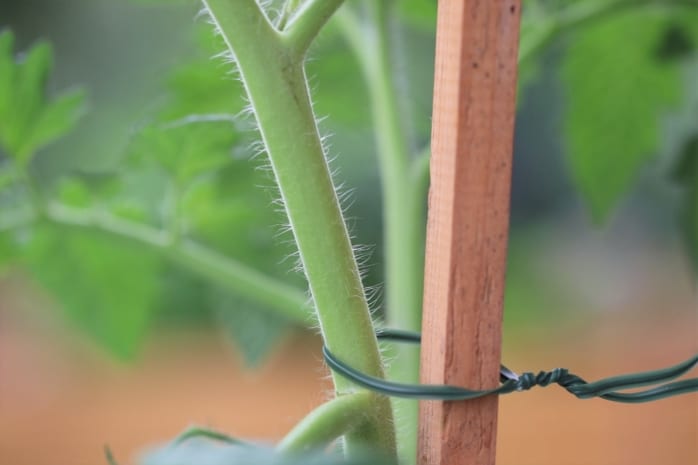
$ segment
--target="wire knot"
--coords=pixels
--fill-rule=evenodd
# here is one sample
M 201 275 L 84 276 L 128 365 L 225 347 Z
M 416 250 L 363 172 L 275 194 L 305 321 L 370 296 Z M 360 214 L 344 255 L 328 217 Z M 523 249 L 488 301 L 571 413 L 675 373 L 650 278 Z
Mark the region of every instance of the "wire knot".
M 504 366 L 500 365 L 500 383 L 497 387 L 487 390 L 476 390 L 447 385 L 411 384 L 398 383 L 371 376 L 353 368 L 336 357 L 324 345 L 323 354 L 327 363 L 333 371 L 363 387 L 386 395 L 413 399 L 450 401 L 476 399 L 484 396 L 506 394 L 517 391 L 526 391 L 535 386 L 545 387 L 551 384 L 558 384 L 580 400 L 598 397 L 614 402 L 631 403 L 648 402 L 676 395 L 698 392 L 698 378 L 668 382 L 686 373 L 698 364 L 698 354 L 687 360 L 674 366 L 658 370 L 612 377 L 590 383 L 564 368 L 556 368 L 550 371 L 526 372 L 519 376 Z M 381 329 L 376 332 L 377 338 L 418 344 L 421 340 L 420 333 L 390 329 Z M 618 391 L 651 385 L 655 386 L 645 390 L 626 393 Z
M 516 385 L 516 391 L 525 391 L 530 389 L 535 386 L 545 387 L 555 383 L 562 384 L 567 378 L 569 374 L 567 369 L 561 368 L 556 368 L 550 371 L 541 371 L 536 374 L 530 372 L 526 372 L 520 375 Z

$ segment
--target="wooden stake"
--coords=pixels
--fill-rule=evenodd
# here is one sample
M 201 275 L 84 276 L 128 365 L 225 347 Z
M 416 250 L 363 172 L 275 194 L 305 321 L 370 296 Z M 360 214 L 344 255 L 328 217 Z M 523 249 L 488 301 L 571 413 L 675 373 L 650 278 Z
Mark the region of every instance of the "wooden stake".
M 432 141 L 431 177 L 426 254 L 421 381 L 425 383 L 457 385 L 475 389 L 491 388 L 497 386 L 501 347 L 501 329 L 508 228 L 512 146 L 515 110 L 519 28 L 521 0 L 439 0 L 438 11 Z M 427 401 L 420 404 L 419 465 L 494 465 L 496 445 L 497 398 L 493 396 L 475 401 L 447 402 Z

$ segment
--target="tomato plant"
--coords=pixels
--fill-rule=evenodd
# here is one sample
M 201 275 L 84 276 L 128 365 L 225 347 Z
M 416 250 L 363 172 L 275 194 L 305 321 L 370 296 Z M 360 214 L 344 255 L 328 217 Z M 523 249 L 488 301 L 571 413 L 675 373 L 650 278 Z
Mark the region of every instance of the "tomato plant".
M 326 346 L 343 361 L 378 378 L 386 371 L 374 332 L 374 323 L 358 260 L 363 253 L 351 241 L 342 208 L 343 193 L 329 168 L 330 149 L 313 106 L 306 63 L 311 46 L 326 28 L 325 51 L 319 43 L 316 71 L 323 76 L 322 62 L 332 63 L 338 42 L 364 80 L 361 92 L 371 120 L 381 176 L 385 257 L 385 326 L 416 331 L 420 329 L 425 203 L 428 185 L 429 143 L 424 120 L 410 116 L 412 95 L 399 83 L 406 38 L 410 33 L 432 34 L 435 15 L 434 2 L 419 0 L 390 1 L 296 0 L 261 2 L 254 0 L 203 0 L 204 14 L 211 20 L 200 46 L 221 52 L 216 64 L 197 62 L 176 72 L 169 101 L 133 134 L 118 168 L 111 173 L 74 173 L 46 186 L 35 168 L 45 146 L 72 130 L 85 112 L 85 93 L 79 90 L 52 96 L 45 91 L 52 60 L 50 46 L 42 42 L 16 58 L 10 30 L 0 34 L 0 143 L 3 155 L 0 177 L 0 258 L 28 268 L 38 281 L 56 294 L 70 318 L 119 356 L 132 356 L 146 331 L 151 311 L 168 291 L 159 278 L 164 273 L 187 273 L 206 283 L 206 301 L 236 321 L 231 326 L 253 361 L 265 351 L 264 343 L 288 323 L 319 327 Z M 680 216 L 688 246 L 695 258 L 697 244 L 695 87 L 698 10 L 694 1 L 529 1 L 525 4 L 520 57 L 522 85 L 535 78 L 545 51 L 558 40 L 566 41 L 561 77 L 569 91 L 565 120 L 571 176 L 596 220 L 603 221 L 660 144 L 659 114 L 688 100 L 684 128 L 674 139 L 676 172 L 685 205 Z M 379 450 L 387 461 L 414 461 L 417 405 L 360 390 L 342 377 L 334 377 L 335 398 L 311 413 L 277 446 L 278 453 L 318 451 L 342 437 L 348 460 L 361 461 L 367 450 Z M 277 268 L 278 257 L 294 252 L 267 232 L 276 215 L 254 192 L 255 185 L 269 182 L 269 175 L 255 170 L 260 163 L 268 165 L 307 287 Z M 252 453 L 256 464 L 279 459 L 270 452 L 237 445 L 225 452 L 183 450 L 153 459 L 156 464 L 199 459 L 217 463 Z M 389 377 L 414 382 L 418 376 L 417 351 L 397 352 Z M 340 104 L 327 105 L 341 117 L 348 96 L 339 88 L 331 96 Z M 116 276 L 122 289 L 120 300 L 109 299 Z M 224 78 L 231 69 L 238 75 L 235 83 Z M 246 232 L 234 227 L 245 222 Z M 257 328 L 245 339 L 248 327 Z

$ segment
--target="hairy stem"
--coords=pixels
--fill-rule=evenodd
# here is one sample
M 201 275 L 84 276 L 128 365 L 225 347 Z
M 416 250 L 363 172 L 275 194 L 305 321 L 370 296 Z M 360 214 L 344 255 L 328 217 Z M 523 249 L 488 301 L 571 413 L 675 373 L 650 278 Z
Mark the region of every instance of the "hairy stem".
M 383 376 L 382 363 L 357 265 L 332 181 L 312 107 L 302 61 L 297 48 L 291 48 L 267 21 L 254 0 L 204 0 L 213 20 L 236 59 L 241 78 L 253 108 L 299 251 L 301 261 L 307 278 L 326 345 L 336 354 L 358 369 L 379 377 Z M 374 397 L 363 424 L 345 437 L 348 454 L 367 445 L 393 453 L 395 446 L 390 403 L 385 397 Z M 334 376 L 335 389 L 340 396 L 356 390 L 350 381 Z
M 373 402 L 375 394 L 366 391 L 362 391 L 339 396 L 320 406 L 314 410 L 293 428 L 282 440 L 277 447 L 280 452 L 291 453 L 303 452 L 315 448 L 323 447 L 350 431 L 362 423 Z

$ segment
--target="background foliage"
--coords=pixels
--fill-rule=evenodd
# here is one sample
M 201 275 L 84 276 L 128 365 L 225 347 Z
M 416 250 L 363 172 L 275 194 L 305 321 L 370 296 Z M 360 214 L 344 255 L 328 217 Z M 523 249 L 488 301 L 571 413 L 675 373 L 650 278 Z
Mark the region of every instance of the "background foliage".
M 171 241 L 194 241 L 219 255 L 282 281 L 304 293 L 302 279 L 292 272 L 290 236 L 280 233 L 286 220 L 271 207 L 275 197 L 273 182 L 258 151 L 240 86 L 230 74 L 232 66 L 213 56 L 223 49 L 206 25 L 198 25 L 180 42 L 189 44 L 160 84 L 165 89 L 144 100 L 136 118 L 121 126 L 102 116 L 101 128 L 85 116 L 88 89 L 64 90 L 50 76 L 53 54 L 47 42 L 29 43 L 25 34 L 17 47 L 7 27 L 0 37 L 0 256 L 5 270 L 24 269 L 29 277 L 53 296 L 69 319 L 117 357 L 132 358 L 153 324 L 169 320 L 200 321 L 213 318 L 225 327 L 250 364 L 258 363 L 284 331 L 298 323 L 171 258 Z M 634 193 L 639 179 L 669 186 L 660 207 L 672 210 L 694 260 L 697 248 L 696 169 L 698 53 L 698 12 L 689 6 L 653 5 L 624 8 L 566 29 L 564 25 L 582 3 L 540 0 L 526 2 L 522 41 L 521 129 L 529 118 L 555 122 L 564 137 L 543 151 L 534 130 L 518 133 L 514 193 L 514 230 L 508 296 L 520 311 L 539 306 L 526 271 L 527 255 L 516 246 L 533 220 L 556 212 L 574 199 L 565 180 L 575 185 L 595 221 L 606 221 L 625 196 Z M 376 244 L 366 280 L 370 286 L 381 282 L 380 207 L 366 92 L 357 67 L 340 33 L 332 24 L 314 47 L 308 69 L 313 79 L 317 113 L 328 118 L 323 124 L 331 139 L 343 180 L 356 191 L 349 213 L 358 243 Z M 434 1 L 404 0 L 396 3 L 394 33 L 401 46 L 393 61 L 411 142 L 417 148 L 428 145 L 431 69 L 435 14 Z M 49 145 L 76 128 L 82 143 Z M 184 18 L 194 11 L 188 1 L 167 8 Z M 119 112 L 100 102 L 90 113 Z M 100 218 L 120 226 L 101 228 Z M 604 2 L 584 2 L 584 8 L 593 8 Z M 544 45 L 527 53 L 532 42 Z M 532 150 L 545 153 L 526 158 Z M 146 10 L 155 2 L 140 2 Z

